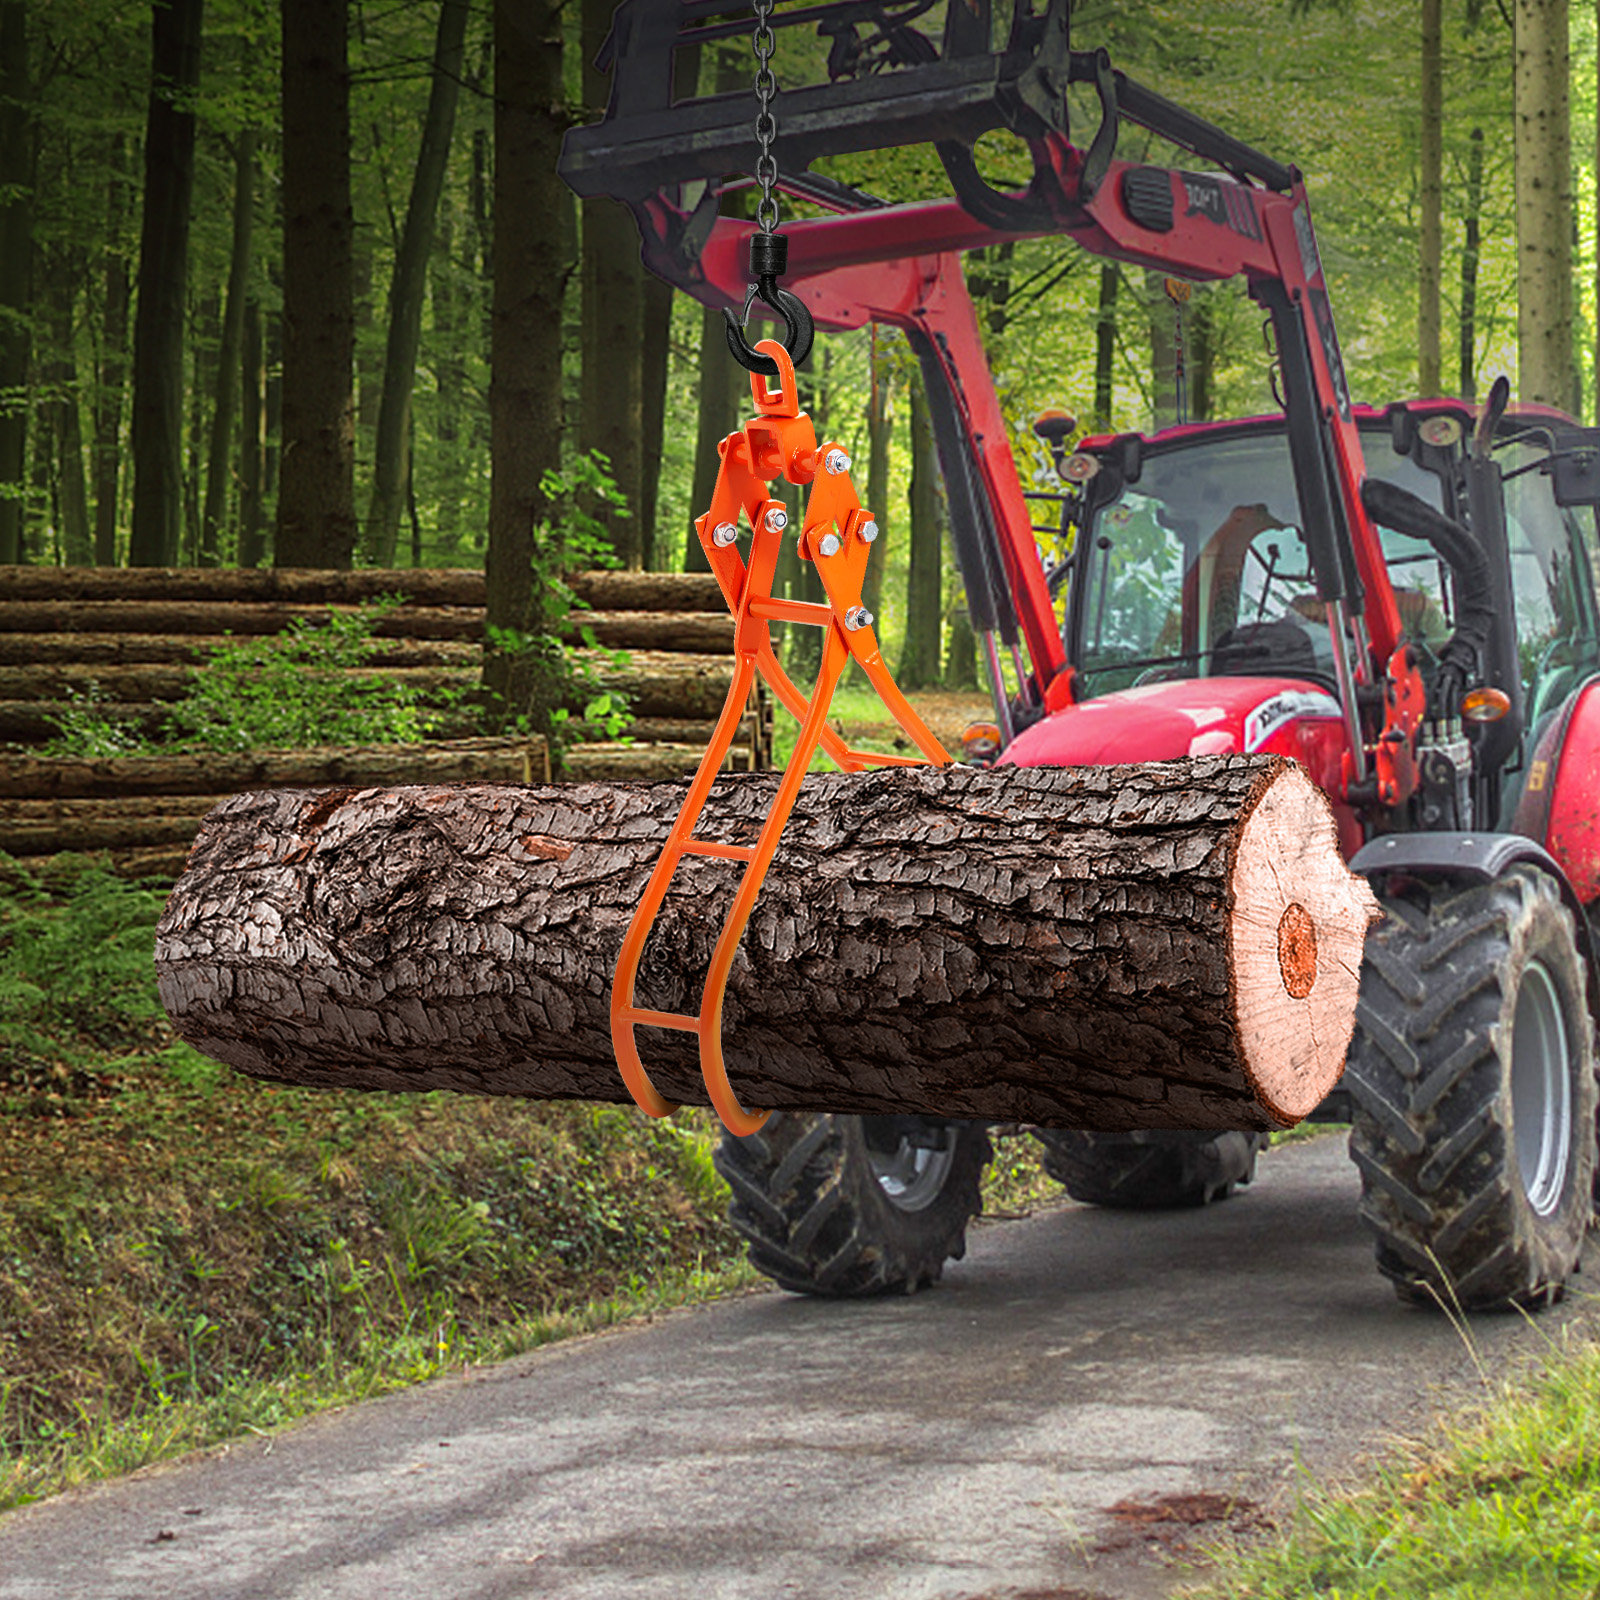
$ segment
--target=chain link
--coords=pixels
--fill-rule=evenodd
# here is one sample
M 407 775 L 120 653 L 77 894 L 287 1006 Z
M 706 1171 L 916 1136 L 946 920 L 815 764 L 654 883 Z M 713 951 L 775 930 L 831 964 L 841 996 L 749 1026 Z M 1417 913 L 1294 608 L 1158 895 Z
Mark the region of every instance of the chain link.
M 755 0 L 756 27 L 754 45 L 758 66 L 755 83 L 759 107 L 754 129 L 759 151 L 754 175 L 761 187 L 761 197 L 757 210 L 757 220 L 760 231 L 770 235 L 777 226 L 779 215 L 774 189 L 779 174 L 772 146 L 776 133 L 776 120 L 770 105 L 778 87 L 770 65 L 775 46 L 775 38 L 771 25 L 773 0 Z

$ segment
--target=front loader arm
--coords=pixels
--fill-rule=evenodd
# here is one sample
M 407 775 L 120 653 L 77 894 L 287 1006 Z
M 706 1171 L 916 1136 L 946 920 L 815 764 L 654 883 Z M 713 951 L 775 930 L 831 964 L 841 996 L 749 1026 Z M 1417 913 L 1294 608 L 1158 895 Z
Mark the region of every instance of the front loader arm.
M 998 696 L 998 648 L 1014 651 L 1023 700 L 1039 707 L 1070 700 L 1072 682 L 1007 436 L 960 269 L 961 251 L 1062 233 L 1097 255 L 1200 281 L 1242 276 L 1273 319 L 1303 520 L 1319 589 L 1341 638 L 1346 615 L 1363 620 L 1369 647 L 1354 664 L 1357 678 L 1380 682 L 1401 642 L 1401 625 L 1377 535 L 1360 502 L 1364 463 L 1301 175 L 1112 70 L 1104 53 L 1067 49 L 1068 0 L 1012 1 L 1008 45 L 989 54 L 989 0 L 950 6 L 942 58 L 927 43 L 920 64 L 784 93 L 779 105 L 781 188 L 835 214 L 787 222 L 788 285 L 824 327 L 849 328 L 880 320 L 905 329 L 921 359 L 938 428 L 958 559 Z M 612 37 L 613 99 L 605 122 L 569 133 L 561 171 L 581 194 L 611 193 L 635 211 L 649 268 L 711 306 L 743 306 L 751 223 L 718 214 L 719 179 L 749 167 L 755 152 L 745 96 L 718 96 L 675 104 L 667 87 L 674 47 L 749 30 L 730 0 L 623 0 Z M 917 141 L 935 145 L 957 194 L 956 201 L 890 204 L 805 168 L 827 156 Z M 970 153 L 973 140 L 1004 127 L 1028 143 L 1035 171 L 1026 190 L 1006 195 L 984 182 Z M 1201 173 L 1115 160 L 1116 128 L 1131 120 L 1223 169 Z M 1101 122 L 1086 149 L 1068 137 L 1066 86 L 1092 82 L 1100 98 Z M 827 15 L 852 25 L 882 9 L 847 0 L 827 0 L 775 16 L 778 27 Z M 1344 692 L 1357 778 L 1365 776 L 1353 683 Z

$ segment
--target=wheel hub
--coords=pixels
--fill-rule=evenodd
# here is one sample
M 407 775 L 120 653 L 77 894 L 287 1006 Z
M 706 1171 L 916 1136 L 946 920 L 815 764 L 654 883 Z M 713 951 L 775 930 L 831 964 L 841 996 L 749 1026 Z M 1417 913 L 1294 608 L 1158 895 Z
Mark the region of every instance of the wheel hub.
M 921 1211 L 933 1203 L 943 1190 L 954 1160 L 953 1136 L 945 1130 L 936 1142 L 914 1142 L 901 1131 L 876 1129 L 872 1125 L 874 1119 L 866 1119 L 865 1135 L 871 1170 L 885 1196 L 896 1209 L 906 1212 Z
M 1571 1114 L 1567 1028 L 1555 983 L 1543 963 L 1532 960 L 1522 974 L 1513 1024 L 1511 1087 L 1514 1139 L 1517 1162 L 1528 1201 L 1538 1215 L 1549 1215 L 1560 1203 L 1569 1163 Z

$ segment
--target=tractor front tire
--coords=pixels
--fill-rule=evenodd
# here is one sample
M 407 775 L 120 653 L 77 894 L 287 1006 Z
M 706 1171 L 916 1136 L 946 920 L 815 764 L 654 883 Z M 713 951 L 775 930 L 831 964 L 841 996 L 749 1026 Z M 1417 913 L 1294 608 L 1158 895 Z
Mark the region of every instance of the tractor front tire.
M 753 1136 L 724 1136 L 714 1163 L 731 1188 L 730 1220 L 747 1241 L 749 1260 L 759 1271 L 792 1292 L 839 1298 L 914 1292 L 938 1280 L 946 1261 L 964 1255 L 967 1223 L 981 1211 L 980 1180 L 993 1148 L 981 1123 L 916 1124 L 915 1119 L 776 1112 Z
M 1201 1206 L 1229 1196 L 1236 1186 L 1252 1182 L 1259 1153 L 1269 1141 L 1267 1135 L 1240 1131 L 1143 1130 L 1120 1132 L 1038 1129 L 1045 1173 L 1063 1185 L 1073 1200 L 1113 1209 L 1175 1209 Z
M 1345 1069 L 1352 1101 L 1350 1153 L 1363 1178 L 1362 1218 L 1375 1235 L 1378 1265 L 1407 1302 L 1469 1311 L 1541 1306 L 1559 1299 L 1578 1262 L 1590 1214 L 1595 1157 L 1596 1097 L 1593 1025 L 1587 1002 L 1587 974 L 1557 882 L 1537 868 L 1519 864 L 1491 883 L 1419 884 L 1385 903 L 1387 918 L 1366 940 L 1356 1027 Z

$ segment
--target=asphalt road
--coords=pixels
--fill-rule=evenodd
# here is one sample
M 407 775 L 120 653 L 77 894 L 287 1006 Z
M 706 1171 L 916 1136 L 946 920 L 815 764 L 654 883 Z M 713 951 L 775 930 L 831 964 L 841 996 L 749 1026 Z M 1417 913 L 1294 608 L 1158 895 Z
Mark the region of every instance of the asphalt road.
M 1553 1325 L 1590 1315 L 1580 1296 L 1532 1328 L 1517 1317 L 1475 1319 L 1467 1341 L 1445 1319 L 1401 1308 L 1373 1267 L 1342 1137 L 1272 1151 L 1251 1191 L 1203 1211 L 1145 1217 L 1072 1208 L 981 1228 L 939 1289 L 914 1298 L 835 1305 L 761 1293 L 579 1340 L 111 1485 L 71 1494 L 0 1519 L 0 1600 L 489 1600 L 521 1595 L 580 1600 L 810 1600 L 1154 1600 L 1180 1583 L 1186 1546 L 1289 1504 L 1298 1473 L 1339 1474 L 1388 1435 L 1476 1392 L 1478 1361 L 1492 1372 L 1535 1353 Z

